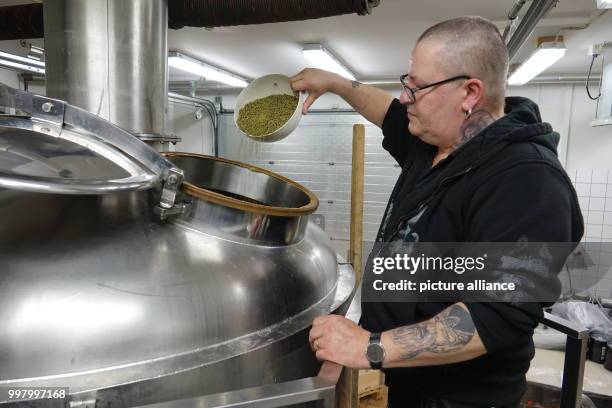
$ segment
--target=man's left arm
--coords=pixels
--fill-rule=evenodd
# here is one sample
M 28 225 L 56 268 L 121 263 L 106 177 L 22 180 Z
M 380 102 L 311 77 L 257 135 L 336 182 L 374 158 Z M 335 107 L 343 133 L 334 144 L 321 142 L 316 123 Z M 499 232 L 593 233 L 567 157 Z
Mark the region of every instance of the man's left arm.
M 473 359 L 486 353 L 486 349 L 481 340 L 468 308 L 462 303 L 457 303 L 450 306 L 432 318 L 416 324 L 396 328 L 382 333 L 381 340 L 386 353 L 383 368 L 427 366 L 455 363 Z M 351 321 L 340 316 L 323 316 L 315 319 L 310 335 L 310 341 L 318 359 L 332 361 L 353 368 L 369 368 L 370 364 L 364 354 L 369 341 L 370 332 L 360 327 Z

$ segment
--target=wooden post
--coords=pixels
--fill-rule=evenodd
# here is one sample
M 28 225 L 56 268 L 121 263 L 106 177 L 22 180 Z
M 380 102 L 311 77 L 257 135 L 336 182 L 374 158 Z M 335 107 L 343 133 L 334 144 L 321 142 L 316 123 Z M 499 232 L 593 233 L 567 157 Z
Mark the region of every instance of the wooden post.
M 361 124 L 355 124 L 353 128 L 352 161 L 352 169 L 351 210 L 349 257 L 349 261 L 353 266 L 355 272 L 356 286 L 360 284 L 362 276 L 362 256 L 363 234 L 363 208 L 364 174 L 365 126 Z M 358 398 L 358 370 L 344 368 L 336 389 L 336 408 L 357 408 L 359 403 Z
M 356 287 L 361 282 L 362 274 L 362 257 L 363 235 L 363 207 L 364 185 L 364 164 L 365 142 L 365 128 L 363 124 L 355 124 L 353 128 L 352 159 L 351 198 L 350 240 L 349 249 L 349 261 L 353 266 L 356 276 Z

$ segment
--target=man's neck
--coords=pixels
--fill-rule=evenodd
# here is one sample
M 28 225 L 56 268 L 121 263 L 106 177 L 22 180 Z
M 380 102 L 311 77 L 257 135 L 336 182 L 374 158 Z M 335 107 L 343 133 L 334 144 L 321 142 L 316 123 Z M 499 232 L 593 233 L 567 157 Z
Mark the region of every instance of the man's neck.
M 454 147 L 455 149 L 466 143 L 488 126 L 500 118 L 505 114 L 503 112 L 494 112 L 483 108 L 475 110 L 465 121 L 460 128 L 459 142 Z
M 490 124 L 504 116 L 504 112 L 502 111 L 492 113 L 485 109 L 477 109 L 465 120 L 460 129 L 459 142 L 452 146 L 444 147 L 438 147 L 438 150 L 433 160 L 432 166 L 434 166 L 440 161 L 447 157 L 455 150 L 470 140 Z

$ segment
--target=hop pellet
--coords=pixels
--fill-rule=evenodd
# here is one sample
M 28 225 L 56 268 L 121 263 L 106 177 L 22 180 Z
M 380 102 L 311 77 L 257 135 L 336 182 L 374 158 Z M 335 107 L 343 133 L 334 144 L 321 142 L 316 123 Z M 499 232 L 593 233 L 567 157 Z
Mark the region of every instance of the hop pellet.
M 239 111 L 237 122 L 240 129 L 245 133 L 252 136 L 263 136 L 271 133 L 283 126 L 292 116 L 298 104 L 298 96 L 283 94 L 277 94 L 258 99 L 247 104 Z

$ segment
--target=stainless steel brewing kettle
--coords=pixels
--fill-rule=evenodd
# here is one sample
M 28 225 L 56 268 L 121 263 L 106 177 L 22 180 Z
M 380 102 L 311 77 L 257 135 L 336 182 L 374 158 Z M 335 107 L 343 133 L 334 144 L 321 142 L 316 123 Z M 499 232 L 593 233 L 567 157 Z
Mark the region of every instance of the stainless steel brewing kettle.
M 300 185 L 276 174 L 245 164 L 206 156 L 176 153 L 161 155 L 130 134 L 89 113 L 66 103 L 0 86 L 0 256 L 0 387 L 68 387 L 70 403 L 117 407 L 141 405 L 282 382 L 314 375 L 319 367 L 307 343 L 307 330 L 315 316 L 334 312 L 343 306 L 355 287 L 352 268 L 338 261 L 324 232 L 308 220 L 308 214 L 316 209 L 316 196 Z

